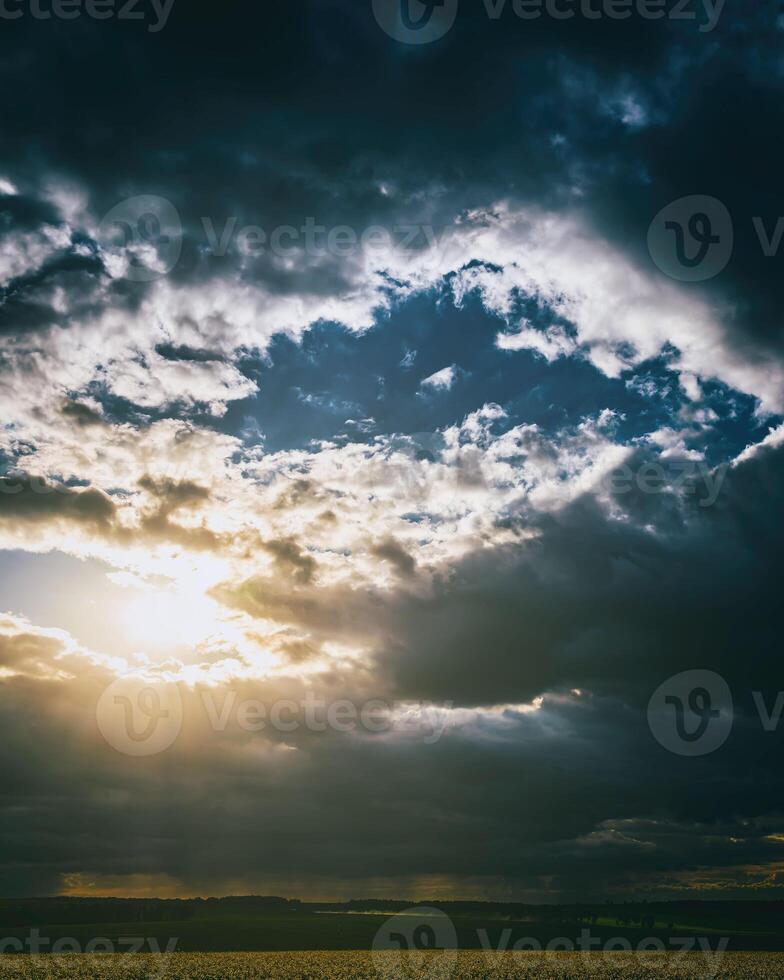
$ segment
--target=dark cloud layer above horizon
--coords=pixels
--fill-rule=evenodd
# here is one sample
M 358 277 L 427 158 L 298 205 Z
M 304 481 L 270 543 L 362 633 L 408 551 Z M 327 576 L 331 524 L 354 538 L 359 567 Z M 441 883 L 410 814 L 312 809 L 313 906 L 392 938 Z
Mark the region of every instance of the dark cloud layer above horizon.
M 199 894 L 266 890 L 306 896 L 495 897 L 550 900 L 628 895 L 779 896 L 784 813 L 778 731 L 767 731 L 754 691 L 773 709 L 778 689 L 784 370 L 777 230 L 784 84 L 781 19 L 773 7 L 726 0 L 713 30 L 699 30 L 711 5 L 693 4 L 698 20 L 516 18 L 511 5 L 493 20 L 482 0 L 460 0 L 453 28 L 433 44 L 404 45 L 381 30 L 370 0 L 299 0 L 285 4 L 175 2 L 160 31 L 147 20 L 0 18 L 0 401 L 0 762 L 0 894 Z M 647 709 L 655 690 L 686 670 L 724 679 L 733 697 L 732 728 L 714 751 L 689 755 L 663 737 Z M 734 242 L 711 276 L 649 248 L 649 228 L 665 206 L 696 195 L 718 229 L 717 203 L 730 213 Z M 181 730 L 146 754 L 105 717 L 140 682 L 179 699 Z M 301 704 L 308 699 L 359 706 L 383 701 L 387 727 L 241 725 L 235 706 Z

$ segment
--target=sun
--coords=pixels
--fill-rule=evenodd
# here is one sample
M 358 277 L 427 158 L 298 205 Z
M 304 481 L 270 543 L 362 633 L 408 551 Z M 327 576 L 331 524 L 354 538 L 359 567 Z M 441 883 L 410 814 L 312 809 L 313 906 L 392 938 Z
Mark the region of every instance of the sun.
M 183 648 L 193 649 L 216 637 L 225 636 L 226 626 L 220 604 L 202 592 L 159 588 L 144 591 L 131 596 L 124 602 L 121 615 L 122 627 L 126 633 L 126 639 L 141 652 L 158 655 L 167 653 L 174 654 L 182 652 Z

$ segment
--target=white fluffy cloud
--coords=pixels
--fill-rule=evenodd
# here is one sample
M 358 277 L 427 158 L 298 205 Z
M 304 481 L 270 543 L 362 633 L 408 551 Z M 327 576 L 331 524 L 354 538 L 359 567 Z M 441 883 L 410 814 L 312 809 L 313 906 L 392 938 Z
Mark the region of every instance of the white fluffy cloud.
M 454 364 L 437 372 L 422 380 L 421 385 L 422 388 L 430 388 L 437 391 L 439 390 L 448 391 L 453 385 L 457 376 L 457 369 Z

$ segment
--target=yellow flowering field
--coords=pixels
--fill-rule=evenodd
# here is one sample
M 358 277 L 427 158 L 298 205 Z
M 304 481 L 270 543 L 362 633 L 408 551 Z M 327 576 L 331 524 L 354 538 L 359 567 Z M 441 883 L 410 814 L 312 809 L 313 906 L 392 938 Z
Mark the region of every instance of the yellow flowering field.
M 417 978 L 421 980 L 480 980 L 487 978 L 506 980 L 569 980 L 582 977 L 600 980 L 710 980 L 767 980 L 784 976 L 784 953 L 728 953 L 719 955 L 660 953 L 504 953 L 491 956 L 481 951 L 449 952 L 440 951 L 409 954 L 392 951 L 377 953 L 361 951 L 317 951 L 311 952 L 245 953 L 177 953 L 169 955 L 7 955 L 0 957 L 0 980 L 67 978 L 78 980 L 268 980 L 384 980 L 396 978 Z

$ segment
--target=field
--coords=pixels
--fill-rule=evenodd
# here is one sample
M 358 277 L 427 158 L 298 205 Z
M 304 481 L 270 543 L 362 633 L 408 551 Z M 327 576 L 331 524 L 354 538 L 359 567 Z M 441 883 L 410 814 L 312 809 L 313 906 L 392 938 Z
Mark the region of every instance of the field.
M 44 956 L 12 955 L 0 956 L 0 980 L 49 980 L 53 978 L 84 980 L 286 980 L 396 980 L 402 978 L 425 980 L 481 980 L 492 978 L 506 980 L 572 980 L 583 977 L 598 980 L 643 980 L 662 978 L 669 980 L 766 980 L 784 976 L 784 955 L 775 953 L 730 953 L 714 957 L 700 954 L 646 953 L 506 953 L 490 957 L 483 952 L 467 951 L 456 953 L 441 951 L 415 954 L 413 963 L 397 952 L 376 953 L 344 951 L 334 952 L 246 953 L 179 953 L 160 957 L 149 954 Z
M 212 900 L 38 899 L 0 902 L 0 980 L 257 980 L 319 980 L 468 980 L 529 978 L 533 980 L 637 980 L 766 980 L 784 976 L 784 903 L 685 902 L 581 906 L 523 906 L 480 903 L 441 903 L 440 907 L 405 908 L 404 903 L 366 901 L 328 905 L 255 897 Z M 511 952 L 548 948 L 578 952 Z M 609 952 L 656 949 L 668 952 Z

